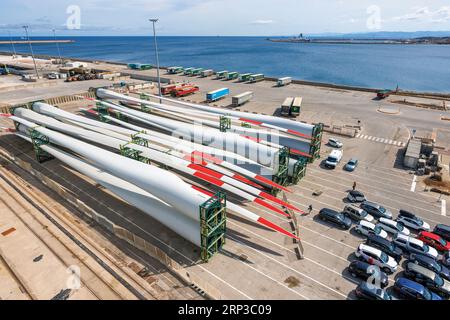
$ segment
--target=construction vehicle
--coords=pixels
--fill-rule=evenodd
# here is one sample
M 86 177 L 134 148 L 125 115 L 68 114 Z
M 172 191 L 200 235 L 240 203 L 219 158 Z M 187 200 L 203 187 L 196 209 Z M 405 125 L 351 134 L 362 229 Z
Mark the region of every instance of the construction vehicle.
M 172 97 L 183 97 L 194 93 L 199 91 L 199 87 L 198 86 L 188 85 L 189 86 L 185 86 L 177 88 L 176 88 L 173 90 L 171 92 Z

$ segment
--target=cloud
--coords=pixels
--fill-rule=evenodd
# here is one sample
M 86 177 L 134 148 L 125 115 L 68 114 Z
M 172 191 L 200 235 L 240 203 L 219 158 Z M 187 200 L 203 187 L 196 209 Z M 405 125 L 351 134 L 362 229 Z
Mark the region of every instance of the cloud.
M 256 21 L 252 21 L 251 24 L 260 25 L 272 24 L 276 22 L 272 20 L 254 20 Z
M 441 22 L 450 21 L 450 6 L 444 6 L 434 11 L 430 10 L 429 7 L 414 7 L 413 12 L 400 16 L 394 17 L 393 20 L 400 21 L 406 21 L 429 22 Z

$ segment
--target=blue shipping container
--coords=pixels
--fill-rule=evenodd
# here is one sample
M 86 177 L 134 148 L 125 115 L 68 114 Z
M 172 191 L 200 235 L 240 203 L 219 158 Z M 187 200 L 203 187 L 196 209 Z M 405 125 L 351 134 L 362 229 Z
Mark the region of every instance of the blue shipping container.
M 223 88 L 213 91 L 209 92 L 206 96 L 206 100 L 210 102 L 215 101 L 216 101 L 229 95 L 230 93 L 229 89 L 227 88 Z

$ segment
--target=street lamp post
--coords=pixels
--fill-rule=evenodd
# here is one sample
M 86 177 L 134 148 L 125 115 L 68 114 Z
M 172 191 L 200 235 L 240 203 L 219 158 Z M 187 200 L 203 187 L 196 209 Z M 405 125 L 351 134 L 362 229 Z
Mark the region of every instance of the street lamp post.
M 60 49 L 59 44 L 57 41 L 56 36 L 56 31 L 55 29 L 51 30 L 53 31 L 54 38 L 58 53 L 59 58 L 59 60 L 60 58 L 59 63 L 62 64 L 62 58 Z
M 13 58 L 15 58 L 17 56 L 15 46 L 12 38 L 11 33 L 12 32 L 8 31 L 9 36 L 13 51 L 14 55 Z
M 33 61 L 37 78 L 38 79 L 39 79 L 39 75 L 37 65 L 35 60 L 34 53 L 32 47 L 31 41 L 29 37 L 28 30 L 29 27 L 27 26 L 23 26 L 24 30 L 25 28 L 26 35 L 29 45 L 32 56 Z
M 157 71 L 158 85 L 159 91 L 160 103 L 161 105 L 162 101 L 161 96 L 162 98 L 161 85 L 160 72 L 159 59 L 157 43 L 156 34 L 155 23 L 158 22 L 158 19 L 148 19 L 153 23 L 153 27 L 154 41 L 155 51 L 157 66 Z

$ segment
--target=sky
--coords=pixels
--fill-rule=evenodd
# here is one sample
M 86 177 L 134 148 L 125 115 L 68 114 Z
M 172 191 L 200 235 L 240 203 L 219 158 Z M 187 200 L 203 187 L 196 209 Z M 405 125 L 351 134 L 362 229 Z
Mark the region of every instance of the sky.
M 332 33 L 345 33 L 389 31 L 450 31 L 450 2 L 438 0 L 316 0 L 68 0 L 0 0 L 0 35 L 12 34 L 18 36 L 24 36 L 23 25 L 29 25 L 31 35 L 50 35 L 53 28 L 61 36 L 118 35 L 147 35 L 153 32 L 149 18 L 158 18 L 157 29 L 158 35 L 227 36 L 239 35 L 258 36 L 265 36 Z

